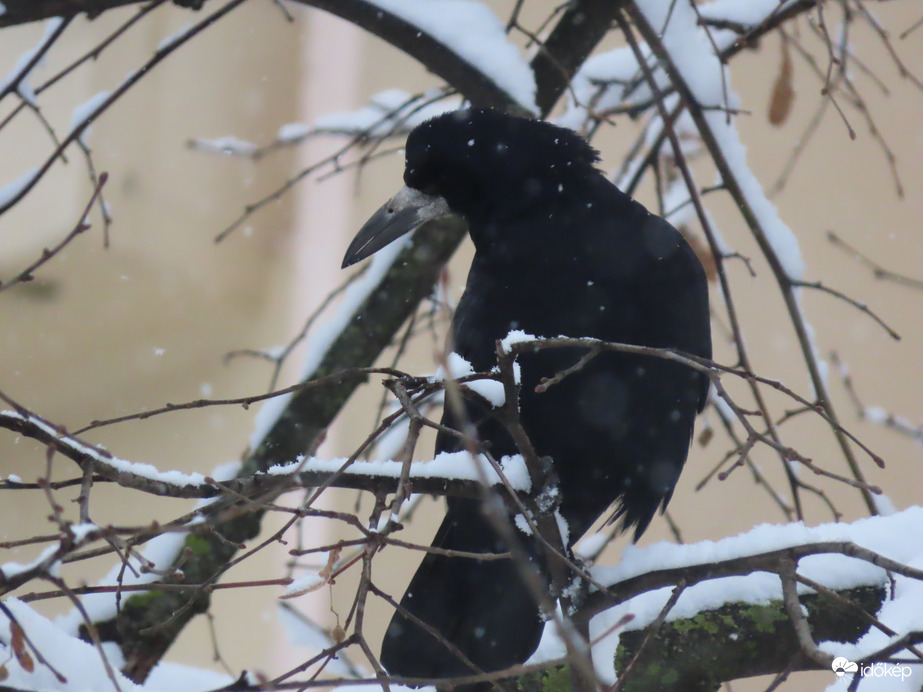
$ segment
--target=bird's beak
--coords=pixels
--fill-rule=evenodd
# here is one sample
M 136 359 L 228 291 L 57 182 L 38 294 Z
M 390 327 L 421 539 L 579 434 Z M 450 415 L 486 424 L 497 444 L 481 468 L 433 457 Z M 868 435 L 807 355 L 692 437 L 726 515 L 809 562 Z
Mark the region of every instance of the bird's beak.
M 452 215 L 445 200 L 439 196 L 428 195 L 406 186 L 379 208 L 363 226 L 349 245 L 343 261 L 342 268 L 350 266 L 370 256 L 393 241 L 418 227 L 427 221 Z

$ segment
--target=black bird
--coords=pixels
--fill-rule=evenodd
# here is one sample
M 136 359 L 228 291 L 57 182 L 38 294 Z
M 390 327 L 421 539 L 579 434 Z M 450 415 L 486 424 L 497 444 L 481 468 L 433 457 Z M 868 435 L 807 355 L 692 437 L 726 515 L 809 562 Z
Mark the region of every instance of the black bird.
M 370 219 L 347 249 L 344 267 L 365 258 L 429 218 L 451 212 L 466 220 L 476 252 L 452 323 L 453 349 L 481 372 L 496 366 L 495 342 L 515 329 L 540 337 L 571 336 L 678 349 L 707 358 L 711 356 L 707 280 L 699 260 L 678 231 L 615 187 L 595 166 L 599 154 L 574 131 L 489 110 L 470 109 L 443 114 L 412 130 L 406 144 L 405 188 Z M 551 457 L 559 481 L 560 509 L 573 543 L 607 510 L 638 538 L 670 498 L 687 455 L 695 417 L 705 404 L 708 377 L 688 367 L 650 356 L 605 352 L 542 394 L 534 390 L 541 380 L 574 365 L 586 350 L 550 349 L 521 357 L 520 419 L 538 454 Z M 381 661 L 389 673 L 403 677 L 442 678 L 499 670 L 525 661 L 538 645 L 543 625 L 537 605 L 523 585 L 512 559 L 483 561 L 427 554 L 400 603 L 408 612 L 434 628 L 467 658 L 470 664 L 400 612 L 395 613 L 384 638 Z M 432 545 L 445 549 L 487 553 L 508 550 L 482 514 L 478 499 L 448 498 L 448 511 Z M 479 437 L 496 458 L 518 452 L 508 433 L 481 405 L 467 402 L 467 418 L 476 424 Z M 532 562 L 551 588 L 541 549 L 524 534 L 520 535 Z M 436 451 L 456 451 L 458 439 L 440 434 Z M 455 428 L 459 423 L 447 408 L 442 423 Z

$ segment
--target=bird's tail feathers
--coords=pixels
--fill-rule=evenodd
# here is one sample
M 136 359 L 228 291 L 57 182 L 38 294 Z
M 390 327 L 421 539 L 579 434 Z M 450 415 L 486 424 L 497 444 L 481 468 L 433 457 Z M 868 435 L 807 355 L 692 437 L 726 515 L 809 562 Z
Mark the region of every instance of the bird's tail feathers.
M 486 554 L 484 559 L 428 553 L 415 574 L 400 604 L 404 612 L 396 611 L 385 634 L 380 660 L 390 674 L 402 677 L 427 678 L 446 678 L 500 670 L 522 662 L 537 648 L 543 626 L 538 607 L 521 582 L 521 567 L 508 557 L 497 559 L 494 555 L 508 551 L 482 513 L 479 500 L 452 498 L 445 518 L 432 544 L 443 551 Z M 538 573 L 545 573 L 537 549 L 528 541 L 522 541 Z M 412 618 L 426 623 L 438 636 L 418 625 Z
M 649 526 L 654 516 L 658 511 L 662 514 L 665 510 L 672 496 L 672 488 L 668 492 L 656 495 L 652 492 L 624 494 L 619 498 L 615 505 L 615 509 L 606 521 L 606 526 L 618 522 L 618 533 L 632 531 L 632 541 L 637 542 Z

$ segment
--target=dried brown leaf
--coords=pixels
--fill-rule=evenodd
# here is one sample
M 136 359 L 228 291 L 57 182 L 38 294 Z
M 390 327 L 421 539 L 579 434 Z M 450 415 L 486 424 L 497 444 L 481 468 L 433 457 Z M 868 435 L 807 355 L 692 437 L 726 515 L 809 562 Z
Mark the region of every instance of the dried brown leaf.
M 782 45 L 780 69 L 774 84 L 769 106 L 768 119 L 771 124 L 778 127 L 784 124 L 790 114 L 795 94 L 793 84 L 793 66 L 788 42 L 783 40 Z
M 34 662 L 26 647 L 25 638 L 25 634 L 20 625 L 16 622 L 10 622 L 11 640 L 11 648 L 18 662 L 23 670 L 30 673 L 34 671 Z

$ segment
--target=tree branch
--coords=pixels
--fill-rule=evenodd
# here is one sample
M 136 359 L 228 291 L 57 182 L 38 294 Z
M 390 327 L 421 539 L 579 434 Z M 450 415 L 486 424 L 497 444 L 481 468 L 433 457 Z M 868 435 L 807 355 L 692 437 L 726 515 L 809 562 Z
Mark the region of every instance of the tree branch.
M 766 604 L 729 603 L 719 608 L 665 623 L 652 637 L 650 644 L 642 651 L 623 688 L 626 692 L 657 691 L 664 692 L 711 692 L 719 689 L 722 683 L 742 678 L 779 672 L 817 669 L 818 665 L 803 654 L 782 600 L 773 600 Z M 816 594 L 801 595 L 799 602 L 807 611 L 807 621 L 815 639 L 855 643 L 868 629 L 867 617 L 876 613 L 886 598 L 884 586 L 862 586 L 846 590 L 833 592 L 857 605 L 857 610 L 846 610 L 838 601 Z M 615 661 L 617 672 L 621 673 L 639 650 L 650 628 L 621 632 Z
M 580 0 L 570 4 L 561 19 L 541 46 L 532 62 L 537 88 L 537 104 L 542 113 L 549 113 L 564 92 L 577 70 L 610 29 L 615 15 L 625 0 Z
M 387 41 L 395 47 L 424 65 L 431 72 L 442 78 L 466 97 L 474 106 L 499 108 L 521 116 L 534 115 L 514 100 L 485 74 L 458 56 L 446 46 L 418 27 L 366 0 L 294 0 L 300 3 L 321 9 L 348 21 L 370 33 Z
M 0 28 L 24 24 L 39 21 L 58 16 L 71 17 L 84 12 L 90 20 L 106 11 L 133 4 L 138 4 L 144 0 L 4 0 L 6 11 L 0 17 Z
M 653 53 L 663 64 L 674 86 L 683 99 L 707 150 L 718 171 L 725 186 L 736 204 L 773 273 L 795 330 L 809 376 L 817 396 L 817 402 L 833 425 L 832 431 L 853 476 L 861 485 L 860 492 L 870 514 L 877 514 L 875 503 L 866 486 L 864 476 L 839 422 L 816 356 L 807 324 L 798 300 L 794 281 L 798 278 L 789 275 L 779 251 L 770 238 L 770 230 L 766 228 L 755 207 L 756 200 L 751 199 L 738 179 L 715 129 L 715 123 L 709 120 L 707 112 L 686 80 L 683 72 L 691 67 L 678 65 L 657 31 L 648 21 L 636 0 L 626 3 L 626 8 Z

